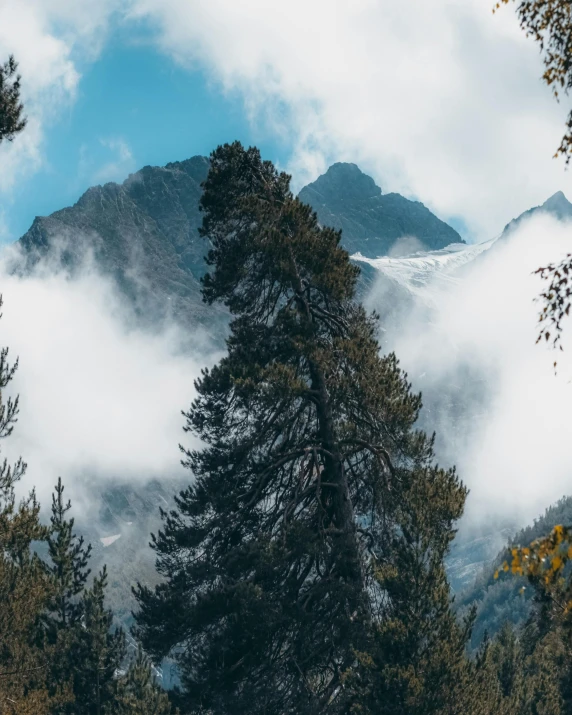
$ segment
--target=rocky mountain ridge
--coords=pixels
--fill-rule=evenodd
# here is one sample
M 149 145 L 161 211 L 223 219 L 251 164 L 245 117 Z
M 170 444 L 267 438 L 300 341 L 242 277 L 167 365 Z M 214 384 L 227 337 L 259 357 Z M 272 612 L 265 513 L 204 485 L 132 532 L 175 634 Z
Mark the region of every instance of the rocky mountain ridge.
M 88 189 L 75 204 L 45 217 L 37 217 L 28 231 L 18 242 L 14 270 L 26 274 L 43 265 L 72 272 L 83 269 L 90 260 L 100 273 L 113 279 L 144 322 L 153 326 L 171 318 L 192 333 L 199 326 L 206 327 L 220 346 L 228 316 L 223 307 L 204 305 L 200 291 L 200 280 L 207 270 L 205 258 L 209 243 L 199 235 L 201 184 L 207 176 L 209 165 L 207 158 L 198 156 L 161 167 L 144 167 L 121 184 L 109 183 Z M 103 488 L 92 493 L 94 507 L 91 519 L 80 527 L 88 540 L 94 544 L 94 570 L 106 561 L 110 572 L 109 599 L 119 620 L 128 624 L 133 603 L 129 589 L 141 573 L 142 578 L 154 579 L 153 552 L 145 548 L 151 531 L 159 529 L 159 508 L 171 503 L 173 495 L 187 484 L 164 474 L 148 485 L 132 485 L 118 475 Z M 300 193 L 301 198 L 312 202 L 322 221 L 330 220 L 344 229 L 343 243 L 351 251 L 382 253 L 404 235 L 410 236 L 416 225 L 421 236 L 429 236 L 434 225 L 451 240 L 459 241 L 460 237 L 421 205 L 394 194 L 380 209 L 381 190 L 353 164 L 338 165 Z M 359 290 L 363 296 L 375 274 L 365 265 Z M 371 200 L 371 215 L 360 224 L 359 208 L 368 196 Z M 322 201 L 329 202 L 327 218 L 322 214 Z M 420 219 L 427 220 L 427 227 L 419 223 Z
M 208 247 L 197 231 L 201 221 L 199 201 L 202 190 L 200 185 L 208 173 L 208 160 L 203 157 L 194 157 L 186 161 L 169 164 L 164 167 L 146 167 L 128 177 L 122 184 L 110 183 L 88 189 L 72 207 L 65 208 L 47 217 L 37 217 L 28 231 L 17 243 L 21 258 L 18 270 L 28 272 L 44 259 L 72 271 L 83 265 L 87 254 L 101 273 L 114 279 L 121 290 L 152 323 L 169 316 L 184 325 L 211 322 L 225 313 L 219 306 L 207 307 L 201 302 L 200 279 L 206 270 L 205 257 Z
M 343 244 L 350 254 L 358 253 L 369 258 L 377 258 L 384 255 L 405 255 L 418 250 L 437 250 L 454 243 L 465 243 L 457 231 L 437 217 L 420 202 L 410 200 L 396 193 L 383 194 L 372 178 L 363 173 L 354 163 L 335 163 L 321 176 L 300 191 L 299 198 L 313 207 L 321 223 L 342 230 Z
M 127 178 L 122 184 L 110 183 L 89 188 L 75 204 L 45 217 L 37 217 L 28 231 L 17 243 L 21 253 L 16 270 L 29 273 L 39 262 L 47 259 L 68 270 L 74 270 L 84 262 L 86 254 L 92 256 L 98 270 L 114 279 L 142 316 L 152 323 L 170 316 L 184 326 L 207 325 L 216 332 L 226 320 L 225 309 L 219 306 L 206 307 L 201 300 L 200 281 L 207 269 L 205 261 L 209 243 L 197 232 L 202 220 L 199 209 L 202 181 L 208 176 L 208 158 L 196 156 L 190 159 L 160 167 L 147 166 Z M 456 231 L 436 217 L 419 202 L 410 201 L 398 194 L 383 195 L 373 180 L 353 164 L 334 164 L 326 173 L 300 192 L 299 197 L 313 206 L 321 223 L 343 229 L 342 243 L 349 252 L 378 257 L 393 249 L 412 247 L 438 248 L 462 240 Z

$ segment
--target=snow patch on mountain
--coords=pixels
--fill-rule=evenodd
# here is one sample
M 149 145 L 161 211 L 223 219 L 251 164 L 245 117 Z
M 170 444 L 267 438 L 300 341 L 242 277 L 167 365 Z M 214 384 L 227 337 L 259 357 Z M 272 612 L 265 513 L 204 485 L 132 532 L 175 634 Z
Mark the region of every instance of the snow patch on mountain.
M 396 258 L 392 257 L 367 258 L 360 253 L 355 253 L 351 257 L 354 261 L 368 264 L 416 296 L 427 299 L 427 289 L 429 285 L 457 283 L 461 280 L 456 274 L 457 270 L 473 261 L 476 257 L 490 249 L 497 239 L 492 239 L 483 243 L 471 245 L 456 243 L 439 250 L 417 252 L 409 256 Z
M 121 537 L 121 534 L 115 534 L 117 535 L 113 535 L 105 537 L 101 537 L 100 540 L 103 546 L 106 547 L 110 546 L 112 544 L 116 541 Z

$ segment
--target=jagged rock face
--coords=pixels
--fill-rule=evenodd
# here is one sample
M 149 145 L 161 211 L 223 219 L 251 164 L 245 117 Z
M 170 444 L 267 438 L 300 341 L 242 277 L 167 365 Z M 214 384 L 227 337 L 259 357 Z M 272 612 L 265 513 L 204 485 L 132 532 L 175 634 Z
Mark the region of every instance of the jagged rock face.
M 44 257 L 72 270 L 83 262 L 86 253 L 91 253 L 99 270 L 115 279 L 123 292 L 130 297 L 141 315 L 151 324 L 169 315 L 185 326 L 203 325 L 220 337 L 227 313 L 221 306 L 206 306 L 201 300 L 200 279 L 207 270 L 204 258 L 209 245 L 197 232 L 202 220 L 199 208 L 202 181 L 208 176 L 208 158 L 197 156 L 185 161 L 172 163 L 162 167 L 145 167 L 120 184 L 111 183 L 90 188 L 74 206 L 58 211 L 50 216 L 36 218 L 31 228 L 19 241 L 24 257 L 16 269 L 29 271 Z M 324 175 L 301 191 L 300 198 L 313 206 L 323 224 L 343 229 L 342 243 L 349 252 L 374 257 L 386 254 L 405 238 L 413 236 L 420 242 L 413 247 L 439 248 L 461 240 L 456 231 L 438 219 L 420 203 L 410 201 L 397 194 L 382 195 L 374 181 L 353 164 L 335 164 Z M 358 294 L 362 297 L 368 286 L 368 276 L 364 274 Z
M 151 323 L 168 314 L 184 324 L 211 323 L 224 312 L 216 306 L 208 308 L 201 300 L 200 279 L 207 269 L 204 258 L 208 250 L 207 242 L 197 233 L 202 219 L 199 211 L 200 185 L 208 173 L 208 160 L 203 157 L 195 157 L 186 161 L 173 163 L 163 167 L 145 167 L 128 178 L 122 185 L 111 183 L 90 188 L 74 206 L 59 211 L 47 217 L 37 217 L 31 228 L 19 241 L 25 257 L 25 269 L 30 269 L 42 258 L 55 258 L 70 270 L 81 263 L 87 251 L 92 253 L 98 269 L 116 279 L 124 293 L 131 297 Z
M 303 188 L 299 195 L 300 199 L 313 207 L 321 223 L 342 230 L 344 247 L 351 253 L 359 253 L 367 257 L 374 258 L 391 253 L 403 255 L 419 250 L 437 250 L 454 243 L 464 243 L 459 234 L 451 227 L 436 217 L 420 202 L 411 201 L 396 193 L 382 194 L 381 190 L 370 177 L 366 175 L 354 164 L 336 163 L 314 182 Z

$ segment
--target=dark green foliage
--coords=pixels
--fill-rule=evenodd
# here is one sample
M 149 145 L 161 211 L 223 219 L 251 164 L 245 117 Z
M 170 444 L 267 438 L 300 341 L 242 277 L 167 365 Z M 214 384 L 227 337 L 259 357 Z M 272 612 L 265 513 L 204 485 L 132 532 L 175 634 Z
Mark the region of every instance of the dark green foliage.
M 139 648 L 136 656 L 125 675 L 117 679 L 112 703 L 105 710 L 106 715 L 170 715 L 175 712 L 171 707 L 168 696 L 156 683 L 152 669 L 152 664 L 141 648 Z
M 65 520 L 66 514 L 71 508 L 71 501 L 65 503 L 63 497 L 64 488 L 59 477 L 52 499 L 51 531 L 48 537 L 49 561 L 49 570 L 55 584 L 56 594 L 51 605 L 52 615 L 49 622 L 55 629 L 64 629 L 79 623 L 83 614 L 83 604 L 77 597 L 84 591 L 90 571 L 87 567 L 91 552 L 91 545 L 85 547 L 83 537 L 78 537 L 73 533 L 74 519 Z
M 533 524 L 530 525 L 517 532 L 511 540 L 511 545 L 515 545 L 524 546 L 528 545 L 533 541 L 548 534 L 557 524 L 567 524 L 572 523 L 572 497 L 563 497 L 546 509 L 544 514 L 534 520 Z
M 14 486 L 25 472 L 26 464 L 20 459 L 12 466 L 5 460 L 0 463 L 0 711 L 28 715 L 98 715 L 116 713 L 138 715 L 166 715 L 171 712 L 167 698 L 150 680 L 150 663 L 140 654 L 124 678 L 117 679 L 118 669 L 126 654 L 124 633 L 119 630 L 112 632 L 112 613 L 103 605 L 107 577 L 105 567 L 88 589 L 90 547 L 74 534 L 74 520 L 65 518 L 72 505 L 63 498 L 64 489 L 59 478 L 52 501 L 51 528 L 41 525 L 39 517 L 40 508 L 33 491 L 18 503 Z M 14 57 L 0 67 L 0 144 L 4 138 L 11 141 L 25 126 L 19 95 L 20 82 Z M 11 436 L 19 411 L 19 398 L 5 397 L 4 392 L 14 377 L 18 364 L 11 365 L 8 360 L 8 347 L 0 349 L 0 440 Z M 34 550 L 33 545 L 46 547 L 48 559 L 44 562 Z
M 485 632 L 493 636 L 499 632 L 505 623 L 510 623 L 514 626 L 520 626 L 525 622 L 530 614 L 532 591 L 529 587 L 522 591 L 523 583 L 521 579 L 507 578 L 494 581 L 491 573 L 491 581 L 485 588 L 478 601 L 474 605 L 477 610 L 476 617 L 472 632 L 470 644 L 472 649 L 476 649 L 481 642 Z
M 487 701 L 489 709 L 482 712 L 505 713 L 509 715 L 569 715 L 572 711 L 572 620 L 570 616 L 568 585 L 566 579 L 559 576 L 566 571 L 553 568 L 556 556 L 551 545 L 564 543 L 565 535 L 563 527 L 557 525 L 550 538 L 544 537 L 522 549 L 514 548 L 505 583 L 511 580 L 522 586 L 524 578 L 518 575 L 523 571 L 528 577 L 528 589 L 533 596 L 529 606 L 529 615 L 525 624 L 517 627 L 506 621 L 492 642 L 486 635 L 477 653 L 476 662 L 472 670 L 471 687 Z M 561 513 L 566 504 L 564 500 L 546 513 L 549 518 Z M 544 548 L 540 570 L 532 551 Z M 528 533 L 535 533 L 545 521 L 540 519 Z
M 451 616 L 442 560 L 453 534 L 453 523 L 462 513 L 465 491 L 453 471 L 444 471 L 432 465 L 432 439 L 414 428 L 421 405 L 420 396 L 413 395 L 394 355 L 380 357 L 375 322 L 353 299 L 358 271 L 340 245 L 340 232 L 320 227 L 313 211 L 290 194 L 289 177 L 260 159 L 259 151 L 234 144 L 215 150 L 201 203 L 204 214 L 202 233 L 212 244 L 207 263 L 214 268 L 204 279 L 203 292 L 206 302 L 223 301 L 233 316 L 227 356 L 196 382 L 198 396 L 186 416 L 186 430 L 202 439 L 204 450 L 184 451 L 186 465 L 193 471 L 194 483 L 177 497 L 177 510 L 165 515 L 164 529 L 153 542 L 164 583 L 153 590 L 138 586 L 138 634 L 154 657 L 172 653 L 179 663 L 188 711 L 226 714 L 346 712 L 346 695 L 362 681 L 352 676 L 361 655 L 377 649 L 383 659 L 389 630 L 405 627 L 406 656 L 425 652 L 425 642 L 435 648 L 431 687 L 436 693 L 462 659 L 462 635 Z M 454 639 L 450 649 L 436 646 L 445 635 Z M 414 613 L 412 625 L 402 622 Z
M 563 696 L 569 676 L 569 651 L 566 655 L 564 644 L 559 633 L 553 630 L 542 637 L 527 642 L 526 632 L 520 632 L 506 624 L 486 650 L 484 668 L 486 673 L 485 688 L 488 684 L 489 692 L 495 695 L 496 702 L 494 711 L 511 715 L 563 715 L 570 712 L 565 703 Z
M 561 647 L 551 635 L 543 642 L 535 644 L 533 652 L 529 652 L 521 632 L 506 624 L 493 640 L 484 639 L 474 661 L 467 664 L 464 675 L 461 675 L 456 707 L 444 712 L 461 715 L 563 715 L 568 712 L 563 706 L 559 682 L 558 661 L 561 655 Z
M 105 608 L 104 599 L 107 576 L 105 567 L 94 581 L 91 587 L 83 596 L 84 608 L 82 627 L 78 634 L 78 640 L 75 649 L 70 651 L 70 656 L 78 658 L 73 664 L 75 702 L 72 711 L 75 715 L 99 715 L 114 701 L 114 677 L 125 656 L 126 650 L 124 633 L 120 630 L 112 631 L 112 612 Z
M 0 712 L 12 710 L 22 715 L 47 715 L 51 708 L 61 701 L 61 682 L 48 694 L 47 679 L 47 664 L 51 655 L 38 637 L 40 620 L 52 594 L 51 584 L 42 561 L 31 549 L 33 542 L 46 540 L 47 530 L 39 522 L 39 505 L 33 491 L 19 502 L 16 497 L 16 485 L 25 472 L 26 466 L 22 459 L 12 466 L 5 459 L 0 464 Z M 0 440 L 11 437 L 19 412 L 19 398 L 6 397 L 5 392 L 14 376 L 18 363 L 10 365 L 8 348 L 1 348 L 0 353 Z
M 112 612 L 104 607 L 104 599 L 107 577 L 106 568 L 93 580 L 91 587 L 87 588 L 89 571 L 87 567 L 92 547 L 84 545 L 83 538 L 73 534 L 74 520 L 65 518 L 71 506 L 70 502 L 65 503 L 63 496 L 64 489 L 59 478 L 52 500 L 51 532 L 48 537 L 49 557 L 48 570 L 53 586 L 53 593 L 45 619 L 45 638 L 53 650 L 49 673 L 51 685 L 67 682 L 74 697 L 56 712 L 74 715 L 101 715 L 106 704 L 112 702 L 114 695 L 114 675 L 126 656 L 125 636 L 121 630 L 112 631 Z
M 39 526 L 36 520 L 19 525 L 18 536 L 24 548 L 18 547 L 17 559 L 8 573 L 9 562 L 0 563 L 0 590 L 4 596 L 0 610 L 0 644 L 2 640 L 2 623 L 10 617 L 9 628 L 19 647 L 10 649 L 10 672 L 17 671 L 17 663 L 23 669 L 38 661 L 42 664 L 35 677 L 24 682 L 26 696 L 20 695 L 17 682 L 10 684 L 9 692 L 11 699 L 18 698 L 21 713 L 60 715 L 147 715 L 166 715 L 172 712 L 167 695 L 155 684 L 151 676 L 151 664 L 141 651 L 124 676 L 119 669 L 126 660 L 125 633 L 113 628 L 113 615 L 104 602 L 107 577 L 105 568 L 88 586 L 90 547 L 74 534 L 74 521 L 66 516 L 72 505 L 64 500 L 62 482 L 58 480 L 52 502 L 51 527 L 49 531 Z M 49 559 L 46 564 L 31 552 L 31 537 L 46 539 Z M 9 663 L 3 663 L 4 669 L 9 670 Z M 3 691 L 0 676 L 0 698 Z M 15 602 L 21 606 L 9 608 Z
M 12 54 L 7 61 L 2 65 L 0 65 L 0 145 L 3 140 L 12 141 L 16 135 L 22 131 L 26 124 L 26 118 L 22 116 L 23 106 L 20 100 L 20 77 L 17 73 L 17 64 Z
M 383 620 L 376 620 L 368 653 L 358 655 L 361 666 L 348 676 L 348 712 L 371 715 L 429 715 L 433 713 L 458 712 L 452 709 L 464 702 L 469 667 L 464 655 L 473 615 L 469 614 L 461 628 L 450 608 L 450 594 L 443 564 L 452 536 L 450 527 L 444 527 L 461 506 L 462 494 L 452 490 L 446 473 L 435 468 L 432 480 L 413 479 L 409 491 L 403 496 L 406 507 L 399 515 L 402 532 L 395 536 L 389 558 L 379 564 L 375 576 L 388 601 Z

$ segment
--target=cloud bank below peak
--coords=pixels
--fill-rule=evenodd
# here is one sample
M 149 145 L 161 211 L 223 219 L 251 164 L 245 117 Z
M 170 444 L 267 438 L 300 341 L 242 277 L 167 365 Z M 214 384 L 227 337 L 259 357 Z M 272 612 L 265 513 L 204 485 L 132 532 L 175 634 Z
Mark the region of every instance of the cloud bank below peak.
M 436 430 L 439 461 L 456 464 L 460 475 L 471 491 L 466 506 L 467 524 L 478 524 L 486 518 L 507 518 L 518 524 L 530 520 L 563 495 L 570 495 L 572 423 L 568 417 L 572 398 L 572 372 L 570 360 L 572 325 L 564 324 L 564 352 L 555 355 L 549 346 L 537 345 L 539 304 L 534 301 L 543 286 L 534 269 L 565 256 L 572 231 L 572 222 L 540 211 L 525 218 L 503 237 L 485 244 L 441 251 L 399 260 L 381 259 L 372 262 L 381 276 L 386 275 L 396 283 L 411 290 L 415 301 L 394 320 L 384 324 L 384 347 L 395 351 L 413 383 L 413 389 L 422 391 L 426 407 L 422 412 L 422 424 L 429 432 Z M 370 308 L 383 309 L 387 291 L 380 277 L 368 299 Z M 554 375 L 553 360 L 558 358 L 558 372 Z
M 48 505 L 50 492 L 60 475 L 74 498 L 81 494 L 84 483 L 94 488 L 120 482 L 146 483 L 153 478 L 186 479 L 188 474 L 180 465 L 179 441 L 194 447 L 197 441 L 184 435 L 181 411 L 188 408 L 195 394 L 194 383 L 202 367 L 216 359 L 199 327 L 191 338 L 167 320 L 156 330 L 144 329 L 113 283 L 86 260 L 84 268 L 73 278 L 47 264 L 32 275 L 18 277 L 9 270 L 9 256 L 3 253 L 0 262 L 0 274 L 4 304 L 0 324 L 1 344 L 9 347 L 11 360 L 19 359 L 19 367 L 10 388 L 11 395 L 20 394 L 20 415 L 12 436 L 2 444 L 2 454 L 12 463 L 21 455 L 29 467 L 20 489 L 36 488 L 42 504 Z

